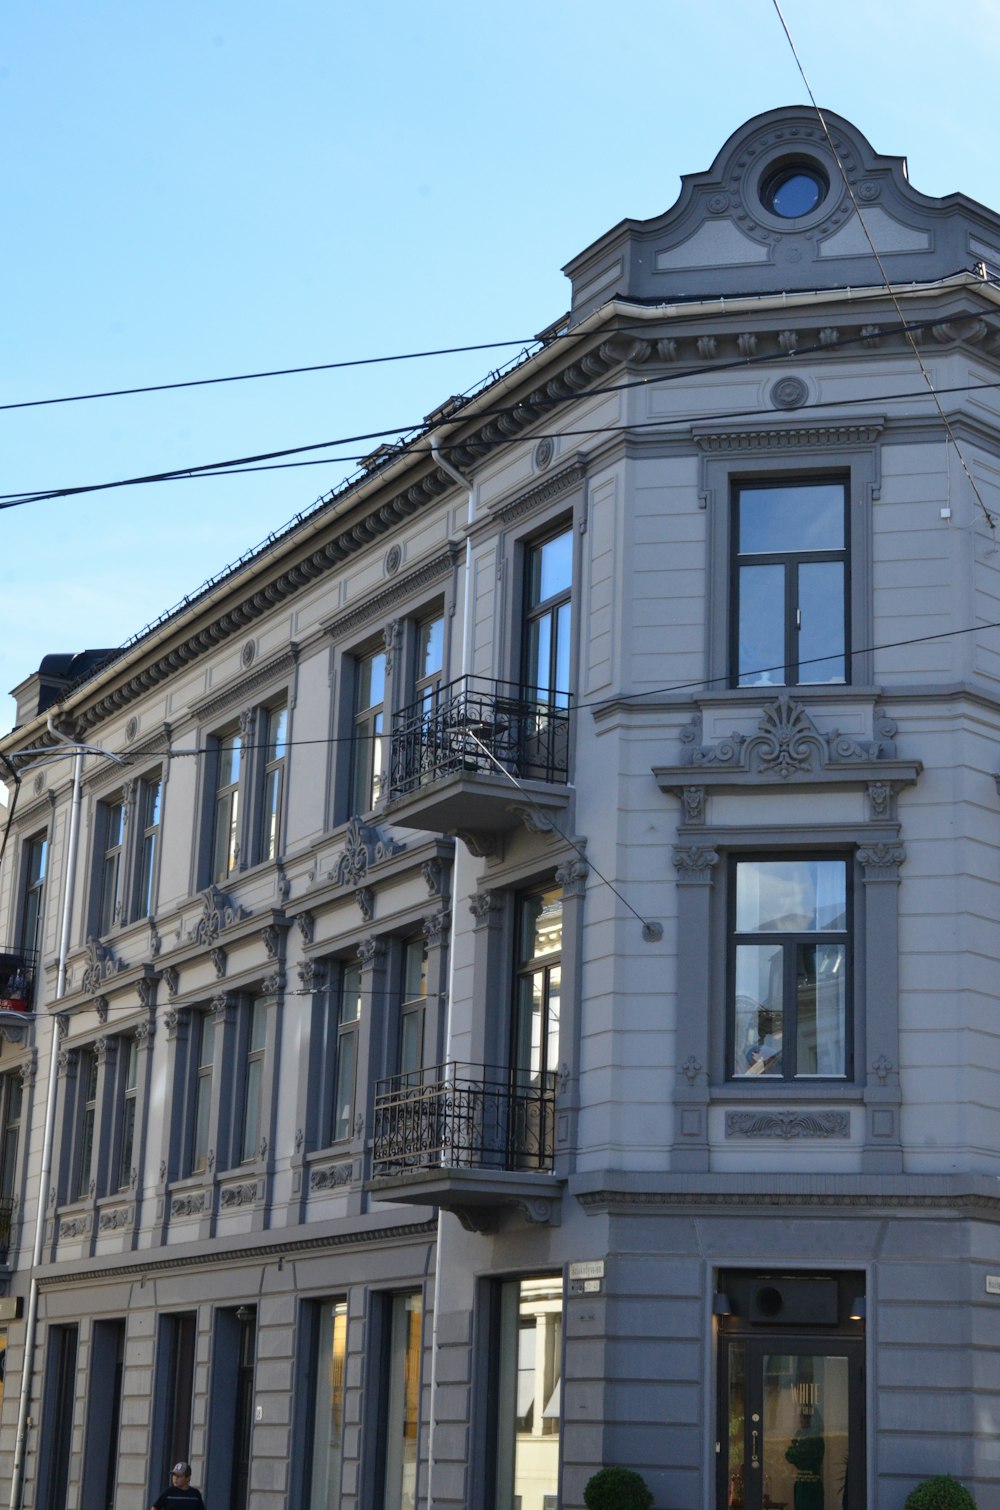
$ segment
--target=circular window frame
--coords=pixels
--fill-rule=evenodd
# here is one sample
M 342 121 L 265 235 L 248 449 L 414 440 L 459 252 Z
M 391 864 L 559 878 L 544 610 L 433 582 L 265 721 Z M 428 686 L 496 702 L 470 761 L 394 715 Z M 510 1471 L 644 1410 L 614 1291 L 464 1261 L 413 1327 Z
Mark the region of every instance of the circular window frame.
M 761 152 L 752 167 L 744 173 L 742 187 L 743 202 L 753 221 L 770 232 L 778 231 L 793 235 L 837 219 L 842 210 L 845 192 L 842 178 L 833 159 L 817 144 L 786 140 Z M 815 177 L 825 188 L 825 192 L 813 209 L 798 217 L 782 216 L 769 206 L 765 197 L 767 188 L 776 178 L 796 169 Z
M 767 214 L 785 223 L 801 223 L 821 211 L 828 201 L 830 193 L 830 178 L 825 169 L 813 159 L 795 156 L 777 162 L 761 175 L 758 186 L 758 195 L 762 207 Z M 776 207 L 775 201 L 781 190 L 797 177 L 809 181 L 817 190 L 817 197 L 810 207 L 796 214 L 786 214 Z

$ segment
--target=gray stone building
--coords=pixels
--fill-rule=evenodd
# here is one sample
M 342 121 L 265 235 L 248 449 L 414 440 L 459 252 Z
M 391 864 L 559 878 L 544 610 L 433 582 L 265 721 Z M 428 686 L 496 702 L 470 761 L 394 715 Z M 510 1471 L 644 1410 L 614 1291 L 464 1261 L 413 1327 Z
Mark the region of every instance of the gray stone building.
M 789 107 L 747 122 L 659 219 L 622 222 L 571 262 L 572 312 L 507 372 L 435 411 L 418 437 L 370 456 L 361 474 L 120 651 L 50 658 L 18 688 L 18 726 L 0 745 L 19 790 L 0 881 L 0 1194 L 5 1225 L 0 1491 L 37 1510 L 141 1510 L 176 1459 L 190 1458 L 211 1510 L 401 1510 L 419 1506 L 580 1510 L 585 1481 L 603 1463 L 640 1469 L 662 1510 L 896 1510 L 924 1474 L 951 1471 L 975 1488 L 981 1510 L 1000 1508 L 1000 997 L 1000 630 L 1000 216 L 959 195 L 926 198 L 846 120 Z

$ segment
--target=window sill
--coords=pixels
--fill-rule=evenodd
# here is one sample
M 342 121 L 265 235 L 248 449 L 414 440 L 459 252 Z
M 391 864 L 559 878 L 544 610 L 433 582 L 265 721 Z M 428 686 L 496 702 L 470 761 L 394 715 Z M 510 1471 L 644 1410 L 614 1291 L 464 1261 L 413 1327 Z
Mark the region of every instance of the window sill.
M 757 1105 L 762 1101 L 848 1101 L 860 1104 L 864 1101 L 864 1086 L 856 1082 L 847 1082 L 841 1079 L 827 1080 L 818 1078 L 807 1081 L 788 1081 L 772 1078 L 755 1077 L 750 1083 L 735 1081 L 710 1086 L 709 1094 L 713 1104 L 752 1102 Z

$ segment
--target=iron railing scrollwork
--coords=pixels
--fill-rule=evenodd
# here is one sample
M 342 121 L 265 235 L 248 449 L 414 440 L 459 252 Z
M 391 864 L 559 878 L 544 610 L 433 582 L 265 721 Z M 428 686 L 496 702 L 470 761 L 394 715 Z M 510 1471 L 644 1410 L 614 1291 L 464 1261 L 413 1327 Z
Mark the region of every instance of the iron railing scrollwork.
M 381 1080 L 376 1085 L 373 1174 L 382 1177 L 413 1171 L 451 1168 L 548 1171 L 553 1167 L 555 1075 L 531 1076 L 502 1069 L 453 1062 Z
M 498 768 L 515 777 L 563 784 L 568 778 L 569 724 L 569 695 L 473 676 L 462 677 L 393 715 L 390 762 L 390 799 L 410 793 L 428 782 L 456 774 L 497 774 Z

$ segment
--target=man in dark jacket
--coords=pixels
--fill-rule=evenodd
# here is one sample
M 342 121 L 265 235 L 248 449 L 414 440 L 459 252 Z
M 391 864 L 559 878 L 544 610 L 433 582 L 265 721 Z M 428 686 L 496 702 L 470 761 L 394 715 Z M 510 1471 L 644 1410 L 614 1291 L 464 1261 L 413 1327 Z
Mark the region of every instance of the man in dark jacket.
M 205 1510 L 204 1501 L 199 1490 L 191 1487 L 191 1465 L 181 1461 L 175 1465 L 171 1471 L 171 1485 L 153 1503 L 152 1510 Z

